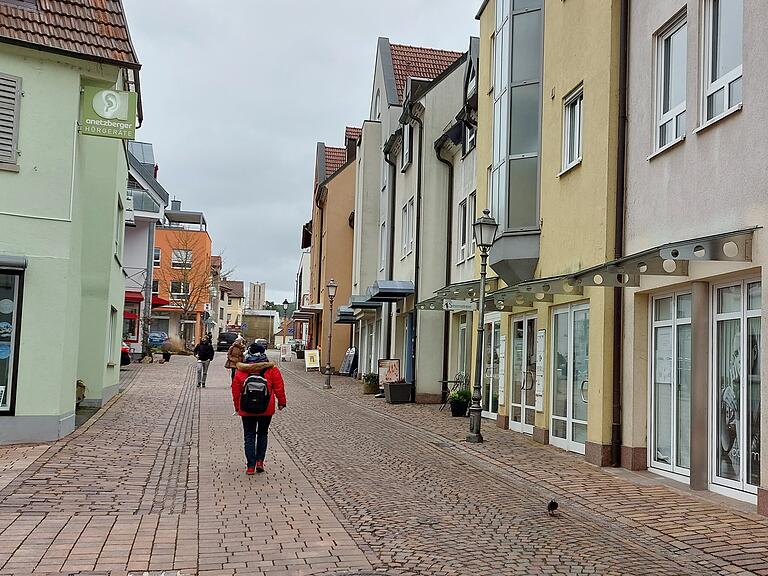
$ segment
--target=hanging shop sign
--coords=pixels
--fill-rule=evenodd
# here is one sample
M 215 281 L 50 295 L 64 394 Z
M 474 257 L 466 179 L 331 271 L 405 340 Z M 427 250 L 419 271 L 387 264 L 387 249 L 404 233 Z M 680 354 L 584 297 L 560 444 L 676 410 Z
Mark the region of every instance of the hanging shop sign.
M 136 128 L 137 95 L 135 92 L 121 91 L 86 85 L 82 87 L 82 98 L 80 117 L 80 133 L 84 135 L 129 140 L 134 140 Z

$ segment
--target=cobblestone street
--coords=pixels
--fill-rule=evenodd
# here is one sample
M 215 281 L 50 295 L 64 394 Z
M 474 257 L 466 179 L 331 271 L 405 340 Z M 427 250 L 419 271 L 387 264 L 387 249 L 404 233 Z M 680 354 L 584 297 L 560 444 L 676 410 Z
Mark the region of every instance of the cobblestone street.
M 183 574 L 238 574 L 243 573 L 453 575 L 540 574 L 768 574 L 768 521 L 733 501 L 696 493 L 648 474 L 594 468 L 575 457 L 484 422 L 485 445 L 467 445 L 463 440 L 467 419 L 451 417 L 434 406 L 392 405 L 362 394 L 359 382 L 335 377 L 333 390 L 321 391 L 322 375 L 303 372 L 303 362 L 284 363 L 289 408 L 274 417 L 265 474 L 245 477 L 240 420 L 234 417 L 223 354 L 212 364 L 207 388 L 198 391 L 193 384 L 194 360 L 176 357 L 168 365 L 133 365 L 124 373 L 125 390 L 68 438 L 48 446 L 14 446 L 0 449 L 0 574 L 60 573 L 117 574 L 178 570 Z M 546 514 L 546 503 L 555 496 L 561 509 L 554 518 Z

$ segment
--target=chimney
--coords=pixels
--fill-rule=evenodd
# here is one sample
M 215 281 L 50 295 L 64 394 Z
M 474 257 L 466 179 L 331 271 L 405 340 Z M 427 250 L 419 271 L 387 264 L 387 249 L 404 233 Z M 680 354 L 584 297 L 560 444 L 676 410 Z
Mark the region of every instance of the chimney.
M 171 210 L 174 211 L 180 211 L 181 209 L 181 201 L 179 200 L 172 200 L 171 203 Z

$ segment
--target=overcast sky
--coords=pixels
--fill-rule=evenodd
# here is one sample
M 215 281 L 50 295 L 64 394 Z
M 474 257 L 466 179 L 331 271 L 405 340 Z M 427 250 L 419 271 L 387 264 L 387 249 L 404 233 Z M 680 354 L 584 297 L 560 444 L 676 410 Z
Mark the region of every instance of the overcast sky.
M 184 209 L 204 211 L 216 253 L 222 253 L 236 280 L 267 282 L 267 298 L 281 303 L 285 297 L 292 301 L 300 251 L 300 226 L 310 219 L 315 147 L 318 140 L 334 146 L 343 146 L 344 126 L 360 126 L 369 108 L 377 38 L 386 35 L 392 42 L 463 51 L 479 27 L 474 17 L 482 0 L 227 0 L 124 0 L 134 44 L 142 64 L 141 80 L 145 119 L 136 139 L 153 143 L 160 170 L 158 179 Z

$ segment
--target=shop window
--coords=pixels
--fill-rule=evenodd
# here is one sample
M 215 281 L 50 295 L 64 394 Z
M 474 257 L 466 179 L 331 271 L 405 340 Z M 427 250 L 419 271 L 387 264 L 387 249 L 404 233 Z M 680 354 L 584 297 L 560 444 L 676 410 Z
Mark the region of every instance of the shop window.
M 18 341 L 21 323 L 23 273 L 19 271 L 0 271 L 0 415 L 13 414 L 18 363 Z
M 138 342 L 139 338 L 139 319 L 140 309 L 138 303 L 126 303 L 123 318 L 123 323 L 122 340 L 129 342 Z

